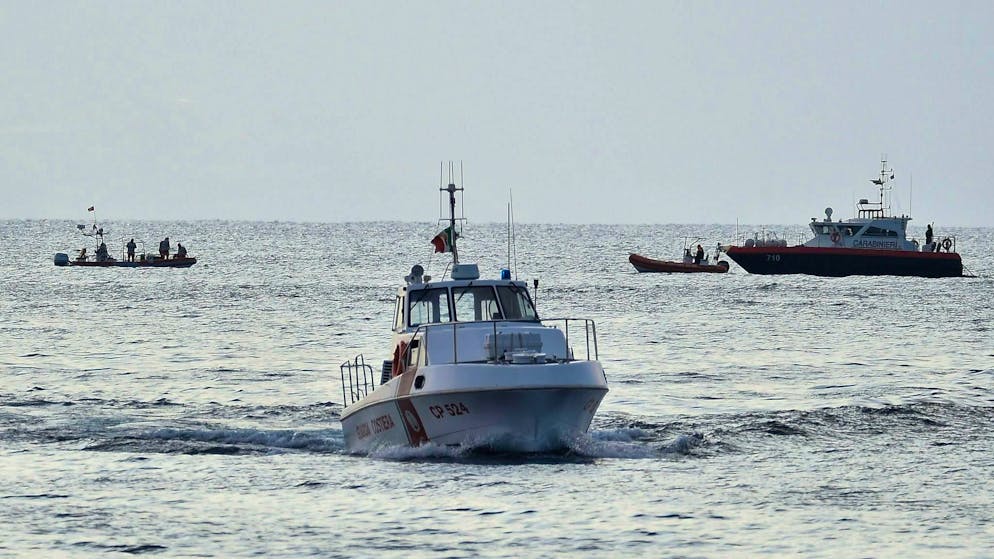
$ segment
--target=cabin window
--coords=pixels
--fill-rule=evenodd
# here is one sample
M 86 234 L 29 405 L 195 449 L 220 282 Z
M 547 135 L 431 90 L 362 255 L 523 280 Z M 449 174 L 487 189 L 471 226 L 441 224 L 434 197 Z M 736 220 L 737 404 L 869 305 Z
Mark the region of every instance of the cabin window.
M 514 285 L 509 286 L 498 286 L 497 290 L 503 312 L 503 318 L 509 320 L 537 320 L 537 315 L 526 288 Z
M 891 230 L 870 226 L 863 232 L 863 236 L 872 237 L 896 237 L 898 236 L 896 232 Z
M 452 289 L 453 293 L 456 320 L 465 322 L 472 321 L 502 319 L 493 287 L 487 286 L 471 286 L 469 287 L 457 287 Z
M 415 326 L 428 323 L 450 322 L 451 318 L 448 293 L 446 288 L 434 288 L 430 289 L 414 290 L 410 292 L 409 297 L 410 302 L 409 309 L 409 326 Z

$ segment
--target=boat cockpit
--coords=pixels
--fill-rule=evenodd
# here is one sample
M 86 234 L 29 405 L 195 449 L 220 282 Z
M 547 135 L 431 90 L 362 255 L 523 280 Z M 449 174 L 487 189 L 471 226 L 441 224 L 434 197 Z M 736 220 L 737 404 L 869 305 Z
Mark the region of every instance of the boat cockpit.
M 396 298 L 394 328 L 398 332 L 416 328 L 425 324 L 437 324 L 453 322 L 508 321 L 539 321 L 538 316 L 525 283 L 506 280 L 478 280 L 474 281 L 450 281 L 410 285 L 401 289 Z

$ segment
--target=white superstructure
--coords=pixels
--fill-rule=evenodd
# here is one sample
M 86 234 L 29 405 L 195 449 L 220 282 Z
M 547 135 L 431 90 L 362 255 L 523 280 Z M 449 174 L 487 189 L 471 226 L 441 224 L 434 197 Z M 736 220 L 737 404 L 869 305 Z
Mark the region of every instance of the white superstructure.
M 907 227 L 912 218 L 908 215 L 892 215 L 885 194 L 891 189 L 888 184 L 894 177 L 894 171 L 888 168 L 886 159 L 882 159 L 879 178 L 871 180 L 879 188 L 879 200 L 871 203 L 868 199 L 860 199 L 857 204 L 857 217 L 844 220 L 832 221 L 833 208 L 825 208 L 825 219 L 811 218 L 810 228 L 814 236 L 802 245 L 808 247 L 817 247 L 936 252 L 942 250 L 955 253 L 955 237 L 933 238 L 920 242 L 916 239 L 907 239 Z

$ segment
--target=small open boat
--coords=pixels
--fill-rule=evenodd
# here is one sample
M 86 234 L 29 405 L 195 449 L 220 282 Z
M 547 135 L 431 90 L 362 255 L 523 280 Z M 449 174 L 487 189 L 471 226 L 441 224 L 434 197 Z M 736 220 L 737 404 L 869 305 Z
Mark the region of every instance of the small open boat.
M 54 254 L 54 265 L 59 266 L 109 267 L 128 267 L 187 268 L 197 263 L 197 258 L 188 255 L 181 243 L 176 242 L 177 252 L 170 257 L 170 245 L 168 236 L 159 244 L 160 254 L 153 254 L 145 250 L 144 243 L 140 239 L 137 243 L 133 237 L 125 244 L 125 238 L 121 239 L 121 259 L 111 256 L 106 244 L 104 227 L 97 226 L 96 218 L 90 228 L 82 224 L 75 226 L 81 235 L 93 238 L 97 246 L 92 254 L 88 254 L 86 247 L 81 248 L 74 259 L 62 252 Z M 91 206 L 88 211 L 93 212 L 95 208 Z
M 197 259 L 193 257 L 186 257 L 162 258 L 148 254 L 139 255 L 134 261 L 120 260 L 110 257 L 102 261 L 88 258 L 84 260 L 72 259 L 65 253 L 56 253 L 54 260 L 56 266 L 114 267 L 154 267 L 187 268 L 197 263 Z
M 703 262 L 698 264 L 691 262 L 680 262 L 659 260 L 651 259 L 632 252 L 629 257 L 629 261 L 639 273 L 726 273 L 729 269 L 729 265 L 727 261 L 719 261 L 716 263 Z

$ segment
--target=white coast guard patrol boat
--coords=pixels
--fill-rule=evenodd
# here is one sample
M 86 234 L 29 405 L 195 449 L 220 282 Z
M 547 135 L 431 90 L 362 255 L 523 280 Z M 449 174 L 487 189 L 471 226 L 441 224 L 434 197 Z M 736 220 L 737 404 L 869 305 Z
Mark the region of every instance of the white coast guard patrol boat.
M 440 189 L 449 197 L 449 227 L 433 240 L 437 252 L 452 252 L 453 263 L 449 280 L 434 281 L 416 264 L 397 293 L 393 320 L 392 360 L 384 361 L 378 384 L 373 369 L 361 355 L 341 365 L 344 405 L 341 421 L 347 450 L 360 453 L 384 446 L 417 446 L 428 443 L 488 448 L 502 451 L 535 452 L 566 448 L 573 439 L 586 432 L 608 388 L 603 368 L 597 360 L 596 325 L 589 319 L 540 319 L 524 282 L 510 280 L 510 270 L 502 270 L 499 279 L 480 279 L 477 265 L 458 261 L 455 208 L 456 193 L 463 191 L 451 181 Z

